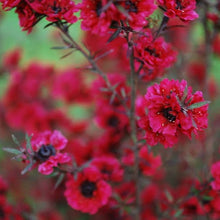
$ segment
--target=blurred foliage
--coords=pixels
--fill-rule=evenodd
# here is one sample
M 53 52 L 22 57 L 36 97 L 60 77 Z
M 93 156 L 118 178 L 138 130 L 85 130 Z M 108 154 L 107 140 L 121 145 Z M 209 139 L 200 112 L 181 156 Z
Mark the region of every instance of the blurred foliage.
M 42 20 L 35 26 L 30 34 L 21 30 L 18 19 L 17 14 L 15 14 L 13 10 L 2 14 L 0 21 L 0 40 L 1 44 L 0 51 L 0 57 L 6 52 L 14 48 L 19 47 L 24 50 L 22 61 L 24 64 L 33 59 L 40 60 L 45 63 L 52 63 L 58 67 L 62 67 L 68 64 L 80 63 L 82 57 L 78 53 L 74 53 L 74 54 L 64 59 L 59 59 L 68 52 L 63 51 L 59 51 L 51 48 L 55 46 L 64 46 L 58 33 L 54 27 L 49 27 L 45 29 L 43 28 L 49 23 L 44 19 Z M 77 40 L 82 39 L 82 32 L 80 29 L 80 22 L 76 22 L 70 29 L 70 34 Z

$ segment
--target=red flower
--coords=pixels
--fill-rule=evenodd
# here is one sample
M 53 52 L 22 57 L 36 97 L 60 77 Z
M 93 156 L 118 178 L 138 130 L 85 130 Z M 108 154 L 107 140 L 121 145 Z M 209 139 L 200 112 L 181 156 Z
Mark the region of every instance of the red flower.
M 92 165 L 96 166 L 100 171 L 102 175 L 102 178 L 107 181 L 114 181 L 118 182 L 122 180 L 123 176 L 123 170 L 121 167 L 119 162 L 116 158 L 108 156 L 104 156 L 100 157 L 94 158 L 91 164 Z
M 112 23 L 118 23 L 122 21 L 128 22 L 132 28 L 141 28 L 147 24 L 146 16 L 147 18 L 157 8 L 153 0 L 129 0 L 113 2 L 108 1 L 104 0 L 83 0 L 82 4 L 80 4 L 81 14 L 80 19 L 82 19 L 82 26 L 81 24 L 83 30 L 90 30 L 94 33 L 102 33 L 107 32 L 110 27 Z
M 21 59 L 22 53 L 22 49 L 20 48 L 16 48 L 10 51 L 5 54 L 4 53 L 3 60 L 3 64 L 4 68 L 5 68 L 10 71 L 11 71 L 15 70 L 18 66 Z
M 11 8 L 15 7 L 19 4 L 21 0 L 0 0 L 0 1 L 2 4 L 2 8 L 6 10 L 10 10 Z
M 82 73 L 81 73 L 75 69 L 71 68 L 70 68 L 57 75 L 57 76 L 54 81 L 52 90 L 55 97 L 61 98 L 65 100 L 67 103 L 71 103 L 75 101 L 82 102 L 90 101 L 89 100 L 89 94 L 90 94 L 89 90 L 84 82 Z
M 143 65 L 143 69 L 141 72 L 141 77 L 145 80 L 150 81 L 163 74 L 165 69 L 169 67 L 176 61 L 176 57 L 177 53 L 174 51 L 169 43 L 166 43 L 162 37 L 160 37 L 155 40 L 153 38 L 152 34 L 150 32 L 146 33 L 149 36 L 142 36 L 138 38 L 136 46 L 134 48 L 135 55 L 138 59 L 140 61 L 136 62 L 137 67 L 139 67 L 139 62 Z
M 81 20 L 82 18 L 81 28 L 84 30 L 90 30 L 94 33 L 103 33 L 107 31 L 111 24 L 113 16 L 114 18 L 120 13 L 118 13 L 116 8 L 114 4 L 111 3 L 107 8 L 108 9 L 103 10 L 103 7 L 106 7 L 107 3 L 107 1 L 97 0 L 83 0 L 81 4 L 79 6 L 81 10 L 80 17 Z
M 164 6 L 166 10 L 165 14 L 167 17 L 171 17 L 171 18 L 175 16 L 179 17 L 181 20 L 186 21 L 191 21 L 196 19 L 199 17 L 197 13 L 194 11 L 196 8 L 196 1 L 194 0 L 158 0 L 158 3 L 162 6 Z
M 25 1 L 21 1 L 20 4 L 17 5 L 15 12 L 18 14 L 20 26 L 21 26 L 23 31 L 25 31 L 27 30 L 29 34 L 31 31 L 33 26 L 37 23 L 39 16 Z
M 74 209 L 87 213 L 94 214 L 98 211 L 99 208 L 107 204 L 110 196 L 111 196 L 111 189 L 110 185 L 105 182 L 105 181 L 101 179 L 101 175 L 97 168 L 92 166 L 82 170 L 84 171 L 80 173 L 79 172 L 75 180 L 73 176 L 69 176 L 69 180 L 66 183 L 66 187 L 65 196 L 69 205 Z
M 58 131 L 55 130 L 54 132 L 46 131 L 33 136 L 32 140 L 31 141 L 31 145 L 33 149 L 34 153 L 34 159 L 38 162 L 40 163 L 38 167 L 38 171 L 43 174 L 48 175 L 52 173 L 53 172 L 53 168 L 59 166 L 57 165 L 62 164 L 70 162 L 71 158 L 66 154 L 68 153 L 61 153 L 59 152 L 65 148 L 67 143 L 67 139 Z
M 57 1 L 51 0 L 34 0 L 36 1 L 26 0 L 30 3 L 29 4 L 34 11 L 42 15 L 46 15 L 48 21 L 52 22 L 56 22 L 62 20 L 64 20 L 70 23 L 74 23 L 77 21 L 77 17 L 73 14 L 78 11 L 78 9 L 73 1 L 69 0 L 61 0 Z
M 212 164 L 211 170 L 212 176 L 214 179 L 211 183 L 211 185 L 214 191 L 215 190 L 220 190 L 220 161 L 219 161 L 214 164 Z
M 114 108 L 113 106 L 109 105 L 108 106 L 105 102 L 101 102 L 97 104 L 96 116 L 95 119 L 99 127 L 109 130 L 117 130 L 118 132 L 122 132 L 126 131 L 128 124 L 128 118 L 125 114 L 124 112 L 124 108 Z
M 149 176 L 150 176 L 154 175 L 158 168 L 159 167 L 160 167 L 162 163 L 160 155 L 156 156 L 153 155 L 153 153 L 148 151 L 146 146 L 144 147 L 142 147 L 139 152 L 140 161 L 140 165 L 139 166 L 144 175 Z
M 169 143 L 165 142 L 165 146 L 172 146 L 176 142 L 176 138 L 182 133 L 190 137 L 193 131 L 196 135 L 198 131 L 201 131 L 207 127 L 207 110 L 208 108 L 207 103 L 204 103 L 202 92 L 198 91 L 194 94 L 192 94 L 192 87 L 187 88 L 187 83 L 183 79 L 181 82 L 173 80 L 164 79 L 160 84 L 156 84 L 149 87 L 145 96 L 145 100 L 143 108 L 145 107 L 148 111 L 145 117 L 142 112 L 142 115 L 138 124 L 143 128 L 149 133 L 154 133 L 161 138 L 155 142 L 155 136 L 152 143 L 161 142 L 163 135 L 165 140 L 168 136 L 171 141 L 173 136 L 173 142 Z
M 153 176 L 158 168 L 162 163 L 160 156 L 154 156 L 153 153 L 148 151 L 146 146 L 144 146 L 140 149 L 139 154 L 139 168 L 143 173 L 144 175 L 149 176 Z M 134 165 L 134 152 L 130 149 L 126 149 L 125 151 L 125 155 L 122 160 L 125 165 Z

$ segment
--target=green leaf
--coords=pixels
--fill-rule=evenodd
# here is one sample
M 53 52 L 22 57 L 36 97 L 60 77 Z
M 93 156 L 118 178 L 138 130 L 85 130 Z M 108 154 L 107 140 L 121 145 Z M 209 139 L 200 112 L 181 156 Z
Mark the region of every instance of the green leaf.
M 21 154 L 21 151 L 14 148 L 3 148 L 3 150 L 9 153 L 11 153 L 17 155 Z
M 177 210 L 177 211 L 174 216 L 175 217 L 177 218 L 181 216 L 183 212 L 183 211 L 184 210 L 181 209 Z
M 166 190 L 165 193 L 167 198 L 169 202 L 173 202 L 173 198 L 170 192 Z
M 31 169 L 35 162 L 33 161 L 31 161 L 21 172 L 22 176 L 23 175 Z
M 20 144 L 16 137 L 12 134 L 12 138 L 15 144 L 19 146 L 20 146 Z
M 190 110 L 194 109 L 199 108 L 210 103 L 210 101 L 205 101 L 201 102 L 195 103 L 187 107 L 188 110 Z
M 51 49 L 60 50 L 65 49 L 69 49 L 71 47 L 65 46 L 53 46 L 55 47 L 51 47 Z
M 27 149 L 29 149 L 32 153 L 33 151 L 31 144 L 31 136 L 28 136 L 27 132 L 25 135 L 26 145 Z
M 213 200 L 213 197 L 204 195 L 202 198 L 202 200 L 209 201 Z
M 184 90 L 184 93 L 182 99 L 183 103 L 185 103 L 185 99 L 187 98 L 188 91 L 188 87 L 186 86 Z
M 63 173 L 61 173 L 58 178 L 54 187 L 54 189 L 55 191 L 62 182 L 65 176 L 65 174 Z
M 119 36 L 120 32 L 121 32 L 121 28 L 118 28 L 111 36 L 108 40 L 107 42 L 109 43 Z

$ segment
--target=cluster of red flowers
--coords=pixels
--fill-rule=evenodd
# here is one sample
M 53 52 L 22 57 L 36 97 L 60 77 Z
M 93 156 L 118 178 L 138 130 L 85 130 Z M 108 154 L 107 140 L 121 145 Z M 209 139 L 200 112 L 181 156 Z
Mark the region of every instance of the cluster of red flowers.
M 150 147 L 161 144 L 166 148 L 179 144 L 184 145 L 191 144 L 182 138 L 186 136 L 192 140 L 193 133 L 200 141 L 206 139 L 204 131 L 208 126 L 208 102 L 201 91 L 193 92 L 191 87 L 182 78 L 175 69 L 175 79 L 165 78 L 158 82 L 164 75 L 178 60 L 177 50 L 184 51 L 183 45 L 175 40 L 176 33 L 168 43 L 169 24 L 187 24 L 198 17 L 195 0 L 83 0 L 79 3 L 71 0 L 0 0 L 3 9 L 7 11 L 14 8 L 19 17 L 21 27 L 29 33 L 37 22 L 44 18 L 49 22 L 47 26 L 53 25 L 59 29 L 66 48 L 76 50 L 82 53 L 89 63 L 89 65 L 83 63 L 80 68 L 68 67 L 62 70 L 57 70 L 52 66 L 33 61 L 24 67 L 20 67 L 21 53 L 19 49 L 5 55 L 0 71 L 7 74 L 9 83 L 0 102 L 1 130 L 13 129 L 16 133 L 23 132 L 27 134 L 25 143 L 20 144 L 14 136 L 13 140 L 19 145 L 19 149 L 6 148 L 5 150 L 15 154 L 15 159 L 21 159 L 27 166 L 23 169 L 22 174 L 37 167 L 39 173 L 53 177 L 59 176 L 56 187 L 60 184 L 62 192 L 57 192 L 57 197 L 64 194 L 67 203 L 75 210 L 93 215 L 99 212 L 102 219 L 117 219 L 130 220 L 134 210 L 144 219 L 156 220 L 159 216 L 163 219 L 176 219 L 180 216 L 192 219 L 196 216 L 210 216 L 216 220 L 220 218 L 220 162 L 213 163 L 208 176 L 199 180 L 185 171 L 191 164 L 181 153 L 183 147 L 178 147 L 177 158 L 170 159 L 168 150 L 162 148 Z M 208 82 L 204 66 L 200 62 L 197 66 L 193 60 L 187 67 L 187 77 L 204 89 Z M 84 39 L 85 47 L 78 44 L 69 34 L 70 25 L 81 19 L 81 29 L 85 31 Z M 154 24 L 154 15 L 150 17 L 155 11 L 162 16 L 161 23 Z M 7 214 L 8 208 L 5 202 L 0 210 L 0 217 Z M 218 93 L 210 88 L 208 94 L 212 99 Z M 170 167 L 184 173 L 175 177 Z M 51 215 L 40 219 L 57 219 Z M 98 73 L 98 77 L 92 77 L 91 71 Z M 183 35 L 187 36 L 189 30 L 184 28 Z M 3 185 L 0 178 L 0 193 Z M 195 140 L 192 144 L 199 145 Z M 81 119 L 77 118 L 79 111 Z M 179 21 L 171 20 L 175 17 Z M 192 149 L 192 156 L 196 153 Z M 0 202 L 4 202 L 0 195 Z

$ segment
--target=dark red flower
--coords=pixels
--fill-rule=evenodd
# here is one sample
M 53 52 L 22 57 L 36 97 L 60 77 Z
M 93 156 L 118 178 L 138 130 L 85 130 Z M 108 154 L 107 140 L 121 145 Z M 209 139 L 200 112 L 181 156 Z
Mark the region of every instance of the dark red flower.
M 108 31 L 112 24 L 119 24 L 120 21 L 128 22 L 131 27 L 135 29 L 136 28 L 141 28 L 147 24 L 146 18 L 156 9 L 156 5 L 155 5 L 153 0 L 125 0 L 113 2 L 104 0 L 83 0 L 82 4 L 80 4 L 81 14 L 80 19 L 82 19 L 82 26 L 81 24 L 83 30 L 89 30 L 94 33 L 98 33 L 102 34 Z
M 12 8 L 17 6 L 17 5 L 22 1 L 24 0 L 0 0 L 1 4 L 2 2 L 2 7 L 4 10 L 8 10 L 12 9 Z
M 140 74 L 141 74 L 142 79 L 149 81 L 154 79 L 159 76 L 163 74 L 165 69 L 171 66 L 176 60 L 177 53 L 173 50 L 171 44 L 165 42 L 165 40 L 161 37 L 157 38 L 154 40 L 152 35 L 150 32 L 146 32 L 147 36 L 140 36 L 137 40 L 137 42 L 134 48 L 134 53 L 137 60 L 136 65 L 138 69 L 141 63 L 142 66 L 143 64 L 142 70 Z
M 102 178 L 107 181 L 114 181 L 118 182 L 122 180 L 123 176 L 123 170 L 119 162 L 116 158 L 108 156 L 102 156 L 93 159 L 91 165 L 93 165 L 97 167 L 101 173 L 102 174 Z
M 98 210 L 98 209 L 107 204 L 112 191 L 110 185 L 104 181 L 101 177 L 101 173 L 98 171 L 96 167 L 90 167 L 86 168 L 81 172 L 77 174 L 77 177 L 69 176 L 69 178 L 67 182 L 66 183 L 66 189 L 64 194 L 66 198 L 68 203 L 72 208 L 86 213 L 95 214 Z
M 153 153 L 148 151 L 146 146 L 143 146 L 139 151 L 139 168 L 144 175 L 149 176 L 153 176 L 156 172 L 158 168 L 159 167 L 160 167 L 162 163 L 161 158 L 158 154 L 158 156 L 154 156 Z M 126 165 L 130 165 L 130 166 L 134 165 L 134 159 L 135 161 L 134 152 L 130 149 L 126 149 L 125 151 L 125 155 L 122 159 L 123 163 Z
M 17 6 L 15 12 L 18 14 L 20 26 L 21 26 L 23 31 L 25 31 L 27 30 L 29 34 L 31 31 L 33 26 L 37 23 L 39 16 L 25 1 L 21 1 Z
M 10 71 L 11 71 L 15 70 L 18 66 L 22 55 L 22 49 L 20 48 L 16 48 L 10 51 L 5 54 L 4 53 L 3 60 L 3 64 L 4 68 Z
M 30 1 L 32 0 L 27 0 L 32 9 L 39 14 L 46 16 L 46 19 L 51 22 L 55 22 L 59 21 L 64 20 L 69 23 L 74 23 L 77 21 L 77 17 L 73 14 L 78 11 L 78 9 L 73 1 L 69 0 L 61 0 L 57 1 L 51 0 L 38 0 Z
M 90 95 L 89 96 L 90 93 L 88 87 L 84 81 L 83 75 L 84 74 L 73 68 L 69 68 L 69 69 L 62 71 L 63 72 L 58 74 L 54 80 L 53 85 L 52 92 L 54 96 L 62 99 L 66 102 L 69 103 L 78 102 L 84 102 L 89 101 Z
M 161 6 L 165 7 L 166 11 L 165 14 L 166 16 L 171 18 L 175 16 L 179 17 L 181 20 L 186 21 L 191 21 L 196 19 L 199 17 L 197 13 L 195 12 L 196 6 L 196 1 L 194 0 L 158 0 L 158 2 Z
M 139 125 L 144 128 L 149 133 L 153 132 L 157 136 L 170 137 L 174 140 L 170 143 L 166 143 L 165 147 L 166 146 L 172 146 L 176 142 L 176 138 L 182 133 L 190 137 L 193 131 L 196 135 L 200 131 L 207 127 L 207 118 L 208 114 L 207 112 L 208 106 L 203 97 L 202 92 L 198 91 L 194 94 L 192 94 L 192 88 L 187 86 L 186 81 L 182 80 L 181 82 L 173 80 L 164 79 L 160 84 L 156 84 L 149 87 L 145 96 L 145 100 L 143 108 L 147 109 L 146 116 L 141 116 Z M 143 122 L 140 121 L 143 119 Z

